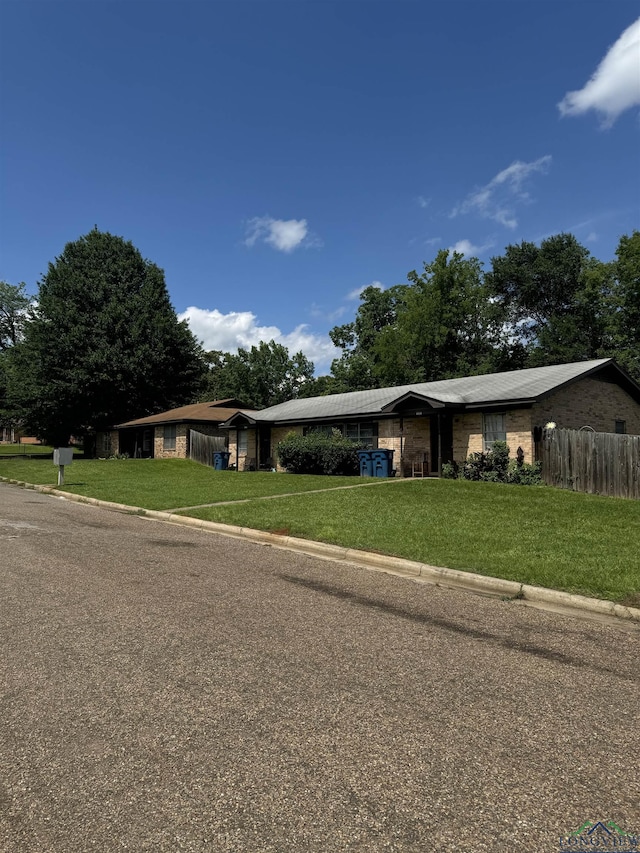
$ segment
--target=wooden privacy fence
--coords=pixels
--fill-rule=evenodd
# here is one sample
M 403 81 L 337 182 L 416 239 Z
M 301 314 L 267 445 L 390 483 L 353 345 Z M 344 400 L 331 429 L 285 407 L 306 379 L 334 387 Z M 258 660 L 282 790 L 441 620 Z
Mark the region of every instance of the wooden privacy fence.
M 200 463 L 213 467 L 213 452 L 226 451 L 226 440 L 224 436 L 212 436 L 203 434 L 191 429 L 189 431 L 189 455 L 191 459 Z
M 572 490 L 618 497 L 640 499 L 640 436 L 559 429 L 544 431 L 540 447 L 540 457 L 543 481 L 548 485 Z

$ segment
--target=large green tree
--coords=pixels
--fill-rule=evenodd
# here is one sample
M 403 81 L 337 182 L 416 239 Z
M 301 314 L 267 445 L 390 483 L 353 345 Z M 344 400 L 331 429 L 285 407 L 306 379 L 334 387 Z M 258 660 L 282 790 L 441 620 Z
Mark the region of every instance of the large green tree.
M 14 346 L 21 338 L 29 307 L 32 301 L 26 293 L 26 285 L 23 281 L 16 286 L 0 280 L 0 351 L 7 350 L 10 346 Z
M 503 255 L 492 259 L 492 270 L 485 276 L 489 291 L 496 304 L 502 307 L 510 334 L 527 348 L 527 365 L 534 366 L 614 356 L 636 379 L 640 378 L 640 233 L 620 238 L 615 261 L 600 262 L 570 234 L 560 234 L 545 239 L 538 245 L 526 242 L 507 246 Z
M 9 395 L 11 402 L 22 410 L 26 424 L 39 436 L 56 445 L 66 444 L 71 435 L 89 437 L 97 430 L 132 418 L 157 412 L 193 400 L 201 385 L 204 366 L 201 349 L 185 322 L 179 322 L 169 299 L 162 269 L 145 259 L 129 241 L 96 229 L 67 246 L 40 281 L 36 310 L 24 330 L 24 340 L 13 348 Z
M 486 274 L 486 283 L 493 299 L 501 306 L 513 337 L 520 340 L 527 350 L 527 364 L 538 365 L 582 360 L 603 355 L 611 348 L 610 325 L 614 285 L 612 267 L 593 258 L 572 234 L 562 233 L 542 240 L 540 245 L 526 241 L 507 246 L 503 255 L 492 258 L 492 269 Z
M 384 290 L 371 286 L 365 288 L 360 295 L 360 304 L 353 322 L 334 327 L 329 333 L 331 340 L 336 347 L 342 350 L 342 355 L 332 362 L 331 371 L 333 379 L 330 391 L 334 393 L 370 389 L 384 384 L 379 362 L 379 353 L 377 347 L 379 337 L 384 330 L 395 327 L 399 311 L 404 305 L 409 285 L 398 285 Z
M 252 347 L 248 350 L 240 349 L 237 354 L 214 351 L 206 354 L 210 367 L 205 389 L 201 395 L 201 399 L 223 399 L 233 397 L 241 400 L 253 408 L 265 408 L 298 397 L 303 386 L 313 379 L 314 365 L 301 351 L 291 356 L 286 347 L 271 340 Z
M 16 286 L 0 280 L 0 427 L 12 429 L 19 424 L 19 416 L 11 409 L 8 399 L 9 378 L 11 371 L 11 360 L 10 351 L 22 338 L 24 328 L 32 301 L 26 292 L 26 285 L 22 282 Z
M 616 355 L 622 366 L 626 368 L 636 380 L 640 383 L 640 231 L 635 230 L 630 236 L 626 235 L 621 238 L 616 253 L 616 260 L 612 263 L 616 285 L 616 297 L 611 316 L 611 329 Z
M 377 371 L 384 385 L 431 381 L 504 369 L 506 364 L 516 364 L 521 356 L 503 333 L 503 313 L 500 307 L 489 299 L 480 262 L 475 258 L 466 258 L 459 253 L 441 249 L 432 263 L 425 264 L 422 274 L 412 270 L 408 277 L 410 283 L 395 323 L 382 330 L 375 343 L 378 363 Z
M 335 383 L 333 390 L 348 391 L 441 379 L 520 366 L 525 348 L 504 333 L 504 308 L 489 298 L 480 263 L 476 258 L 465 258 L 461 254 L 442 249 L 431 263 L 424 264 L 422 272 L 413 271 L 408 274 L 408 284 L 397 285 L 386 291 L 368 287 L 361 295 L 361 302 L 354 322 L 336 327 L 330 333 L 334 344 L 343 349 L 343 355 L 331 364 Z

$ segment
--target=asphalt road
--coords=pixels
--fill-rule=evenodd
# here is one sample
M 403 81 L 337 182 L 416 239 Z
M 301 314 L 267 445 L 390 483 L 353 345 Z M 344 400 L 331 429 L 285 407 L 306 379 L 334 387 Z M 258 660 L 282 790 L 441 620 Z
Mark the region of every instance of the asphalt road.
M 561 837 L 589 821 L 608 820 L 640 835 L 640 633 L 537 611 L 518 604 L 450 591 L 260 545 L 82 505 L 0 483 L 0 849 L 28 853 L 101 851 L 213 851 L 240 853 L 375 851 L 558 851 Z

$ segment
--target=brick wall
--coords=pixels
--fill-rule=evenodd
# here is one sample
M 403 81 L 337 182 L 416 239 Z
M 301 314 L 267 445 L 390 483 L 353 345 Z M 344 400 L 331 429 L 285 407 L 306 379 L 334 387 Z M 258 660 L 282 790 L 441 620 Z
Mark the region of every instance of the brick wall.
M 403 422 L 402 449 L 403 459 L 400 459 L 400 420 L 386 421 L 394 431 L 394 464 L 399 476 L 406 476 L 411 474 L 411 464 L 413 460 L 421 461 L 426 453 L 430 471 L 432 467 L 430 456 L 430 420 L 428 416 L 419 418 L 405 418 Z
M 175 449 L 171 450 L 164 447 L 164 425 L 156 426 L 154 430 L 154 458 L 186 458 L 187 454 L 187 430 L 188 428 L 186 424 L 176 424 L 176 432 Z
M 630 434 L 640 434 L 640 406 L 618 385 L 598 379 L 589 377 L 560 390 L 541 401 L 533 407 L 533 425 L 543 426 L 550 421 L 555 422 L 558 428 L 579 429 L 584 426 L 589 426 L 597 432 L 615 432 L 615 420 L 624 420 L 626 424 L 626 432 Z
M 453 421 L 453 452 L 454 460 L 459 463 L 463 462 L 472 453 L 483 451 L 483 421 L 482 414 L 477 412 L 454 416 Z
M 453 420 L 453 449 L 455 462 L 462 463 L 470 454 L 484 451 L 483 414 L 478 412 L 455 416 Z M 532 427 L 532 414 L 531 409 L 517 409 L 505 411 L 506 440 L 510 450 L 510 458 L 515 458 L 518 447 L 523 447 L 525 462 L 533 462 L 534 454 Z
M 116 430 L 108 430 L 106 431 L 101 431 L 96 434 L 96 454 L 98 458 L 105 458 L 119 453 L 119 432 Z
M 510 458 L 515 459 L 518 447 L 521 447 L 524 452 L 524 461 L 531 464 L 534 460 L 534 453 L 532 411 L 531 409 L 519 409 L 506 412 L 506 440 L 510 450 Z

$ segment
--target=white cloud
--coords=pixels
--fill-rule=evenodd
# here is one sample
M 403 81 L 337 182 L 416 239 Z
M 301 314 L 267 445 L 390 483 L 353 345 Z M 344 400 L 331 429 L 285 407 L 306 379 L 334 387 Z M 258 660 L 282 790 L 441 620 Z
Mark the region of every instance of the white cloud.
M 578 115 L 594 110 L 603 116 L 603 126 L 610 127 L 622 112 L 640 104 L 640 17 L 628 27 L 610 48 L 592 76 L 582 89 L 568 92 L 557 106 L 562 116 Z
M 451 254 L 456 252 L 466 257 L 477 257 L 485 251 L 493 246 L 493 242 L 489 242 L 482 245 L 476 245 L 467 239 L 461 239 L 448 249 Z
M 315 236 L 309 233 L 307 219 L 278 220 L 265 216 L 263 217 L 255 217 L 248 222 L 245 241 L 245 245 L 252 247 L 258 242 L 263 242 L 284 253 L 290 253 L 300 247 L 308 248 L 321 246 L 322 242 Z
M 284 333 L 276 326 L 259 326 L 256 315 L 249 311 L 222 313 L 216 309 L 210 310 L 191 306 L 177 316 L 182 320 L 186 320 L 195 337 L 202 342 L 205 350 L 220 350 L 226 352 L 236 352 L 240 349 L 247 349 L 263 341 L 267 342 L 273 340 L 287 347 L 292 355 L 300 350 L 315 363 L 316 375 L 327 371 L 333 358 L 338 357 L 340 353 L 333 345 L 328 337 L 311 333 L 306 324 L 299 325 L 290 332 Z
M 428 207 L 431 201 L 431 198 L 426 198 L 421 195 L 417 197 L 417 202 L 420 207 L 424 209 Z
M 364 290 L 369 287 L 373 287 L 381 290 L 385 290 L 384 285 L 379 281 L 375 280 L 370 283 L 362 286 L 353 290 L 348 293 L 346 298 L 351 301 L 359 299 Z
M 524 188 L 525 181 L 534 173 L 546 173 L 552 160 L 551 155 L 547 155 L 529 163 L 516 161 L 496 175 L 489 183 L 469 194 L 466 199 L 452 210 L 450 217 L 453 218 L 459 215 L 474 212 L 485 218 L 491 219 L 512 230 L 518 223 L 514 209 L 515 202 L 527 202 L 531 198 Z

